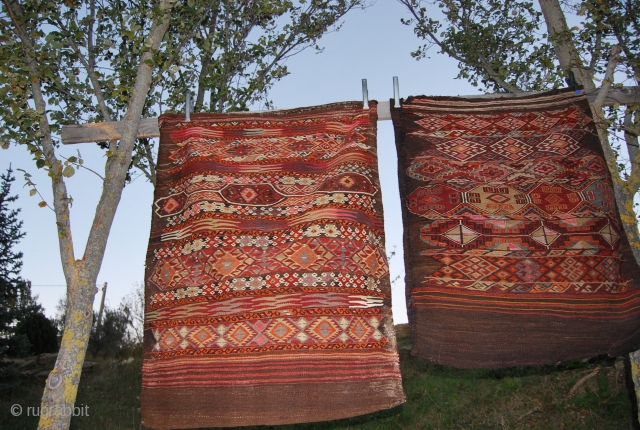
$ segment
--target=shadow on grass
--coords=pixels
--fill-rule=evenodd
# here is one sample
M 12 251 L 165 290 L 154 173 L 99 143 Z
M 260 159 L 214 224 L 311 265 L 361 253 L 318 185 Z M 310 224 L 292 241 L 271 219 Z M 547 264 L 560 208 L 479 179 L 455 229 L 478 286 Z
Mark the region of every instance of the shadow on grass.
M 400 362 L 407 401 L 404 405 L 385 411 L 337 421 L 278 426 L 240 427 L 244 430 L 315 430 L 348 429 L 376 430 L 391 429 L 582 429 L 622 430 L 637 428 L 628 368 L 621 361 L 600 357 L 594 359 L 564 363 L 556 366 L 522 367 L 495 370 L 491 369 L 463 370 L 434 365 L 411 355 L 404 347 L 400 352 Z M 109 360 L 99 360 L 94 371 L 83 375 L 75 405 L 88 405 L 89 416 L 72 418 L 71 428 L 80 430 L 143 429 L 139 407 L 141 379 L 141 360 L 138 356 L 132 364 L 116 365 Z M 39 418 L 23 416 L 15 417 L 10 414 L 10 405 L 39 406 L 44 380 L 26 379 L 14 393 L 0 395 L 0 428 L 10 430 L 35 429 Z M 401 347 L 408 343 L 402 337 L 398 342 Z M 184 423 L 188 426 L 188 412 Z

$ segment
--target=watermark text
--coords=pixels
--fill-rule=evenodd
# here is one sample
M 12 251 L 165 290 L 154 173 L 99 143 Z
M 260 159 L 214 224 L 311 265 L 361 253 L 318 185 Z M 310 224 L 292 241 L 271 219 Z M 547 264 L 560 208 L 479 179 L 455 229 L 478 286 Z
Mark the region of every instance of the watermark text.
M 81 405 L 72 407 L 64 405 L 48 406 L 29 406 L 25 408 L 19 404 L 13 404 L 10 409 L 11 414 L 16 417 L 24 415 L 30 417 L 34 416 L 39 417 L 66 417 L 89 416 L 89 405 Z

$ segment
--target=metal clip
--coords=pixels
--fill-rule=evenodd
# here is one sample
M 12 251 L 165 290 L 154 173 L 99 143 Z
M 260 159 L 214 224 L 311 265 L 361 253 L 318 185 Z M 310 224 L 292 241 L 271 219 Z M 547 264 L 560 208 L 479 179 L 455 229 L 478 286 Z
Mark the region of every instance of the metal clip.
M 186 91 L 185 111 L 185 122 L 190 122 L 190 115 L 192 107 L 191 102 L 191 95 L 190 91 Z
M 399 84 L 398 77 L 394 75 L 393 80 L 394 101 L 394 107 L 396 108 L 400 108 L 399 91 Z
M 362 79 L 362 83 L 363 103 L 363 109 L 369 109 L 369 105 L 368 100 L 369 102 L 368 95 L 367 81 L 366 79 Z

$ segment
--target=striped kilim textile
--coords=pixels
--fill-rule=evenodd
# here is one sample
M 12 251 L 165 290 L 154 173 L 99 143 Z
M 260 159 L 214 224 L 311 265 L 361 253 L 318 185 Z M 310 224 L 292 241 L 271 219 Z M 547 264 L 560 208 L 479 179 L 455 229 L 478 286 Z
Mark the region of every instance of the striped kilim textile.
M 496 99 L 432 97 L 411 97 L 392 113 L 399 156 L 399 172 L 405 235 L 406 280 L 409 318 L 413 336 L 413 353 L 436 363 L 458 367 L 483 368 L 544 364 L 602 354 L 617 355 L 640 346 L 640 273 L 626 240 L 614 201 L 612 183 L 594 127 L 587 98 L 564 90 L 523 97 Z
M 194 114 L 187 123 L 182 115 L 164 115 L 159 118 L 161 136 L 151 234 L 146 263 L 146 298 L 142 404 L 143 424 L 153 428 L 183 428 L 295 423 L 339 419 L 393 407 L 404 402 L 390 306 L 390 281 L 384 247 L 383 218 L 376 152 L 376 106 L 364 111 L 361 103 L 349 102 L 302 109 L 242 114 Z

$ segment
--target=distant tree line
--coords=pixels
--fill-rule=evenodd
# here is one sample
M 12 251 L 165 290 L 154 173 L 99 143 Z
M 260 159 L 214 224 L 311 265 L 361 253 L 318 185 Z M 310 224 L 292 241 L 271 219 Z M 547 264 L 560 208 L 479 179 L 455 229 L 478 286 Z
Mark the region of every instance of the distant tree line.
M 29 355 L 37 355 L 48 352 L 55 352 L 58 348 L 58 331 L 54 323 L 45 316 L 43 308 L 32 294 L 30 282 L 21 278 L 20 274 L 22 266 L 22 252 L 15 251 L 14 246 L 26 235 L 22 230 L 22 221 L 17 217 L 21 209 L 8 207 L 17 200 L 17 196 L 10 195 L 12 183 L 15 179 L 11 167 L 5 173 L 0 175 L 0 390 L 7 390 L 17 385 L 18 380 L 14 365 L 10 359 Z
M 22 229 L 23 223 L 19 218 L 20 209 L 10 207 L 17 199 L 16 195 L 11 196 L 11 184 L 15 180 L 11 166 L 5 173 L 0 175 L 0 391 L 10 390 L 19 384 L 16 359 L 23 357 L 57 352 L 60 344 L 60 337 L 63 332 L 66 310 L 66 302 L 63 298 L 57 306 L 58 316 L 54 319 L 47 318 L 37 296 L 33 296 L 30 281 L 22 279 L 21 274 L 23 252 L 16 251 L 15 247 L 25 235 Z M 141 337 L 140 322 L 142 306 L 140 302 L 142 292 L 138 291 L 126 297 L 118 309 L 105 308 L 100 325 L 95 314 L 88 350 L 93 357 L 120 357 L 133 354 L 140 349 Z

